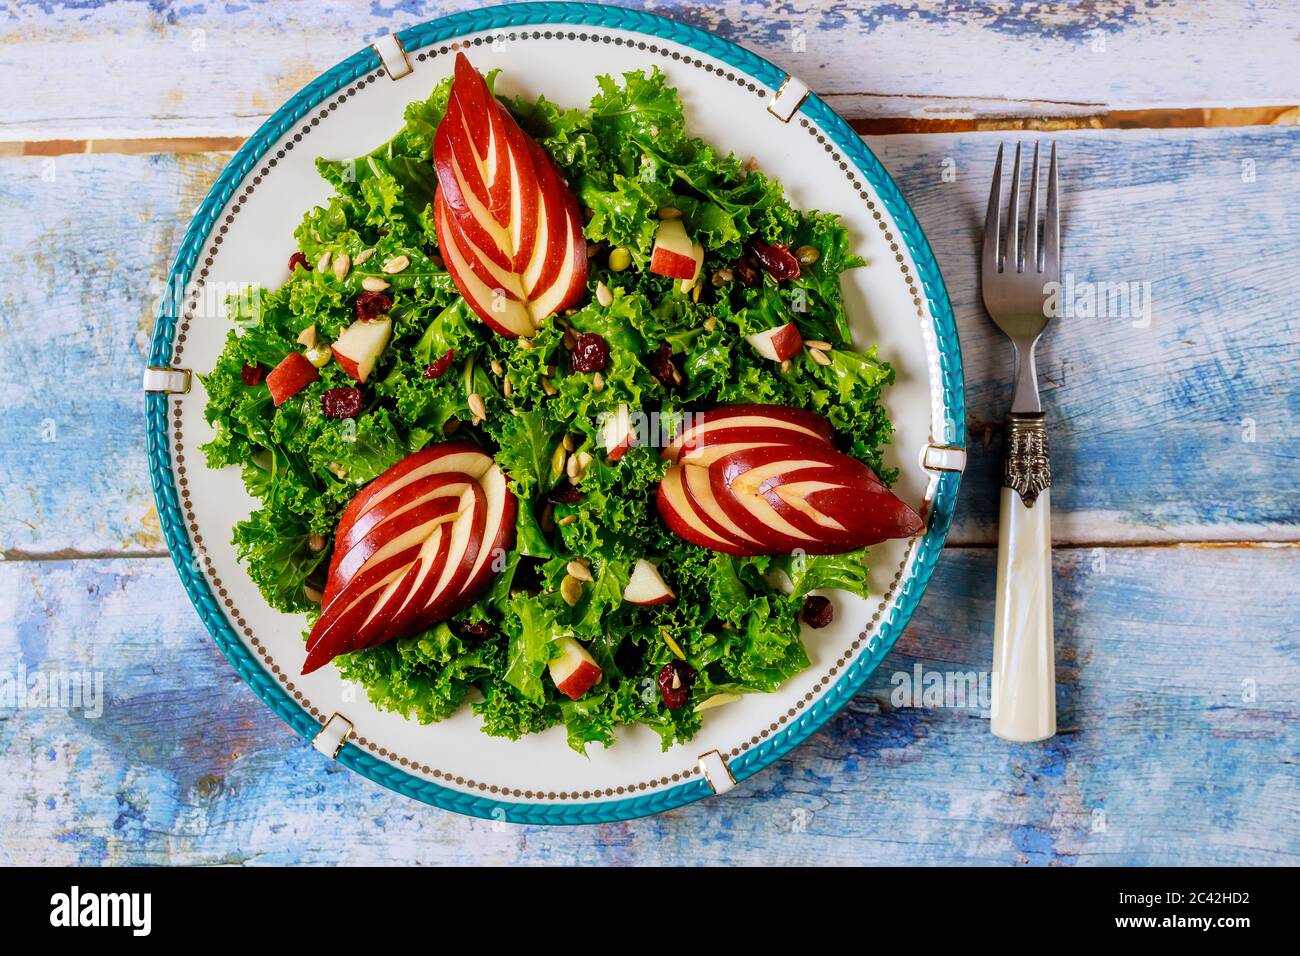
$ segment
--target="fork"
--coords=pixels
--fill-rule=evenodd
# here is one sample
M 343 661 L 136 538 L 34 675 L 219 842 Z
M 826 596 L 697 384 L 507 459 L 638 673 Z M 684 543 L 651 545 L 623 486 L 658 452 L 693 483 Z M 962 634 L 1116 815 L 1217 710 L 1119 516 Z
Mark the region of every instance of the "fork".
M 1012 341 L 1015 353 L 1015 374 L 1011 409 L 1007 419 L 1005 465 L 1000 500 L 991 729 L 1000 738 L 1020 742 L 1043 741 L 1056 733 L 1050 511 L 1050 470 L 1047 439 L 1036 377 L 1035 347 L 1050 318 L 1046 307 L 1049 283 L 1059 283 L 1060 273 L 1058 178 L 1056 148 L 1052 145 L 1043 231 L 1039 233 L 1039 147 L 1035 143 L 1028 213 L 1021 245 L 1020 208 L 1020 145 L 1016 146 L 1005 232 L 999 223 L 1003 148 L 999 145 L 986 218 L 981 265 L 983 301 L 993 321 Z

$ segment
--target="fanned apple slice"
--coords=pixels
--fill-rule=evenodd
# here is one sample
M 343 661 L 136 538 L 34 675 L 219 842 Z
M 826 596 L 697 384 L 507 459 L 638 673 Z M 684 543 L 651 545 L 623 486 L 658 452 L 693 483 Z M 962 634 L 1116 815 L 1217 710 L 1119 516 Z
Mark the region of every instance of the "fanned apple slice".
M 701 520 L 687 496 L 683 482 L 683 467 L 675 466 L 668 469 L 658 488 L 656 500 L 658 510 L 666 525 L 676 534 L 686 540 L 712 550 L 738 556 L 743 556 L 760 553 L 749 549 L 740 540 L 722 536 Z
M 585 290 L 588 263 L 579 207 L 552 160 L 539 145 L 525 134 L 503 105 L 497 101 L 463 53 L 457 55 L 449 107 L 435 135 L 433 157 L 439 183 L 434 212 L 436 234 L 443 258 L 458 289 L 479 317 L 499 334 L 508 337 L 532 336 L 549 316 L 577 302 Z
M 775 405 L 743 404 L 716 408 L 702 413 L 690 413 L 686 421 L 686 427 L 663 450 L 662 457 L 675 462 L 683 451 L 706 445 L 714 441 L 712 433 L 721 429 L 779 429 L 781 438 L 791 441 L 810 438 L 829 445 L 833 436 L 831 426 L 823 417 L 812 412 Z M 795 432 L 791 436 L 784 432 Z
M 823 554 L 849 552 L 890 537 L 908 537 L 923 530 L 924 521 L 892 493 L 867 466 L 833 448 L 833 434 L 826 420 L 810 412 L 773 406 L 746 405 L 716 409 L 688 419 L 686 429 L 662 454 L 673 462 L 660 484 L 657 505 L 666 525 L 678 535 L 703 547 L 739 556 L 794 553 Z
M 308 637 L 304 675 L 338 656 L 423 630 L 473 602 L 502 566 L 491 559 L 508 547 L 514 533 L 517 505 L 503 472 L 484 451 L 464 442 L 433 446 L 405 458 L 361 490 L 345 509 L 338 529 L 320 616 Z

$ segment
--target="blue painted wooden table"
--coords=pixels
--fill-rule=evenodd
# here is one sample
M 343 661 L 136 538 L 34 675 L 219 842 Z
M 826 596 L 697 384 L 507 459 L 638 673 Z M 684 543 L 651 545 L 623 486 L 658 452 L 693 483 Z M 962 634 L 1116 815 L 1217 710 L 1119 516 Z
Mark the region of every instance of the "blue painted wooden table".
M 593 828 L 549 829 L 463 819 L 410 802 L 325 762 L 256 701 L 213 646 L 182 591 L 161 542 L 145 469 L 140 376 L 159 283 L 192 210 L 239 141 L 301 84 L 372 37 L 470 4 L 303 5 L 257 1 L 241 6 L 105 1 L 82 5 L 22 5 L 0 23 L 7 105 L 0 119 L 0 226 L 11 254 L 0 261 L 0 390 L 5 410 L 0 449 L 0 863 L 714 863 L 1300 863 L 1300 399 L 1294 278 L 1300 271 L 1300 77 L 1294 67 L 1297 18 L 1290 3 L 994 4 L 811 2 L 772 9 L 757 0 L 647 5 L 747 44 L 808 81 L 857 124 L 912 203 L 944 269 L 963 337 L 972 451 L 950 547 L 905 638 L 853 703 L 804 746 L 733 793 L 655 818 Z M 1077 283 L 1137 283 L 1129 314 L 1078 314 L 1055 325 L 1041 360 L 1053 443 L 1060 736 L 1043 745 L 995 741 L 977 710 L 910 706 L 901 693 L 915 674 L 983 672 L 990 662 L 996 496 L 1010 364 L 979 305 L 975 256 L 988 173 L 997 144 L 1027 127 L 1051 127 L 1065 157 L 1065 248 Z M 5 682 L 54 670 L 99 675 L 90 712 L 4 697 Z

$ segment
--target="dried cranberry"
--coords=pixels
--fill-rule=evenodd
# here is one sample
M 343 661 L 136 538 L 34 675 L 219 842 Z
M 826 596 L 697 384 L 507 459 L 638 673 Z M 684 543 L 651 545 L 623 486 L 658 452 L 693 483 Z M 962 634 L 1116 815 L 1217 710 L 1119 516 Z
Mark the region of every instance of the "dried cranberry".
M 609 348 L 607 343 L 601 335 L 594 333 L 584 333 L 578 336 L 570 358 L 573 371 L 583 373 L 602 371 L 606 369 L 609 357 Z
M 305 255 L 301 252 L 295 252 L 290 258 L 288 264 L 289 271 L 292 273 L 296 268 L 301 267 L 308 271 L 312 271 L 312 267 Z
M 802 613 L 802 618 L 810 627 L 819 629 L 828 625 L 833 620 L 833 606 L 828 598 L 820 596 L 809 596 L 805 598 Z
M 266 370 L 265 367 L 259 364 L 245 364 L 241 370 L 241 379 L 246 386 L 255 386 L 261 382 Z
M 755 236 L 749 243 L 749 249 L 772 278 L 779 281 L 799 278 L 801 273 L 798 260 L 790 251 L 789 246 L 784 243 L 769 244 Z
M 449 349 L 445 354 L 430 364 L 426 369 L 424 375 L 428 379 L 436 379 L 441 377 L 448 369 L 451 365 L 455 357 L 455 353 L 453 349 Z
M 478 641 L 483 641 L 495 636 L 497 632 L 496 628 L 491 624 L 487 622 L 480 622 L 471 624 L 463 624 L 459 626 L 459 633 L 461 637 L 471 639 Z
M 664 665 L 658 673 L 657 684 L 662 698 L 668 710 L 678 710 L 688 702 L 690 697 L 690 689 L 696 675 L 695 669 L 683 661 L 677 660 Z
M 566 482 L 557 486 L 548 494 L 548 500 L 554 504 L 565 504 L 570 505 L 575 504 L 582 499 L 582 494 L 576 486 Z
M 747 287 L 756 287 L 761 281 L 761 276 L 756 262 L 748 257 L 741 257 L 735 264 L 733 271 Z
M 357 318 L 362 321 L 370 321 L 388 312 L 393 307 L 393 299 L 384 292 L 364 292 L 357 298 L 355 307 Z
M 655 377 L 666 389 L 672 389 L 680 386 L 683 382 L 682 375 L 673 362 L 673 355 L 671 347 L 665 340 L 647 359 L 648 368 Z
M 321 400 L 322 412 L 326 418 L 341 419 L 355 418 L 360 411 L 362 398 L 360 390 L 354 387 L 339 387 L 326 390 L 322 395 Z

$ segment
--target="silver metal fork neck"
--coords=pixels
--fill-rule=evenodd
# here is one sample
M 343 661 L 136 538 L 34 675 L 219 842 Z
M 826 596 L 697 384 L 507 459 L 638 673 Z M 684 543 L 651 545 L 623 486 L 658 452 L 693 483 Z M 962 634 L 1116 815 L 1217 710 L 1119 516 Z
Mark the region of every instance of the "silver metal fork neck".
M 1015 413 L 1036 413 L 1042 411 L 1036 373 L 1035 354 L 1037 338 L 1030 340 L 1013 340 L 1016 354 L 1016 364 L 1011 411 Z

